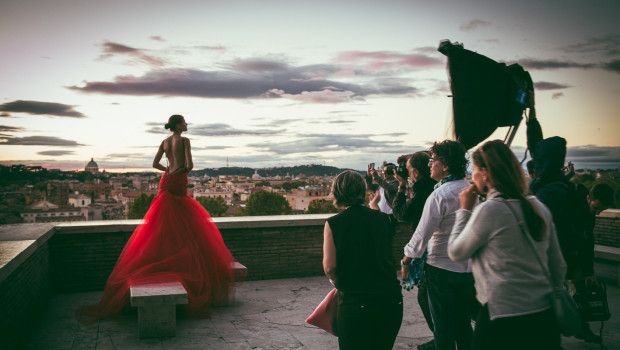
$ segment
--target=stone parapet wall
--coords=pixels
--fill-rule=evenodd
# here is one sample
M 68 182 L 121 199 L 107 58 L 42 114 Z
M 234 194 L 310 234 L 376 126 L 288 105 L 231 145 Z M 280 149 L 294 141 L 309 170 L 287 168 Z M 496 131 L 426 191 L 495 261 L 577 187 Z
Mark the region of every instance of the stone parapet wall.
M 20 348 L 21 343 L 32 329 L 23 325 L 36 325 L 40 320 L 39 316 L 47 305 L 52 293 L 51 287 L 49 259 L 49 249 L 47 244 L 43 244 L 33 251 L 31 255 L 23 260 L 0 284 L 0 331 L 1 347 L 5 349 Z
M 255 218 L 240 218 L 221 220 L 215 220 L 227 245 L 234 257 L 248 269 L 248 280 L 271 279 L 323 275 L 322 258 L 323 226 L 328 214 L 316 217 L 297 216 L 274 220 L 273 217 L 262 220 Z M 96 227 L 75 225 L 69 226 L 59 226 L 49 243 L 54 291 L 59 292 L 71 292 L 95 290 L 101 290 L 121 251 L 136 225 L 101 225 Z M 402 255 L 402 249 L 411 236 L 410 228 L 403 224 L 398 227 L 394 242 L 395 270 Z
M 596 224 L 594 230 L 595 244 L 620 248 L 620 210 L 616 209 L 603 211 L 596 219 Z

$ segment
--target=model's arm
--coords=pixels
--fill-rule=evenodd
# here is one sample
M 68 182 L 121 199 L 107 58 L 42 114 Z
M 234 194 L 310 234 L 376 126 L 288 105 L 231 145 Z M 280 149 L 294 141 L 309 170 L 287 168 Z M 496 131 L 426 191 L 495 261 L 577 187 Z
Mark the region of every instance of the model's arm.
M 185 148 L 184 146 L 185 152 L 185 157 L 186 171 L 189 172 L 193 169 L 193 162 L 191 152 L 191 145 L 189 139 L 185 138 L 184 137 Z
M 323 268 L 326 275 L 329 279 L 335 281 L 336 279 L 336 248 L 334 243 L 333 236 L 331 229 L 328 222 L 326 222 L 324 228 L 323 256 Z
M 160 161 L 164 153 L 163 142 L 164 141 L 162 141 L 156 154 L 152 164 L 153 168 L 166 172 L 168 169 L 160 164 Z

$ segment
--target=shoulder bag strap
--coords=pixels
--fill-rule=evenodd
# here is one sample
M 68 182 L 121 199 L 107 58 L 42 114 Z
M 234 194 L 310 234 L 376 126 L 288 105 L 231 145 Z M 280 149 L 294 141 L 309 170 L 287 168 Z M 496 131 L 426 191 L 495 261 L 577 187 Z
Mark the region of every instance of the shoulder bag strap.
M 520 220 L 515 211 L 506 201 L 500 199 L 500 202 L 504 203 L 509 209 L 512 213 L 521 231 L 526 238 L 534 254 L 549 282 L 552 288 L 556 288 L 555 287 L 548 270 L 542 262 L 540 257 L 536 250 L 536 248 L 532 238 L 527 232 L 527 229 L 523 226 L 523 222 Z

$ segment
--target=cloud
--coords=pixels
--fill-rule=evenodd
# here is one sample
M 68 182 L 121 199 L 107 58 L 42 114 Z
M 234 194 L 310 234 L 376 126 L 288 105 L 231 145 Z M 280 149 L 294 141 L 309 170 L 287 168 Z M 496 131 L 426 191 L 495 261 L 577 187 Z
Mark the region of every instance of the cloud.
M 213 123 L 209 124 L 193 124 L 188 127 L 188 135 L 203 136 L 218 137 L 229 136 L 227 137 L 236 136 L 272 136 L 280 134 L 285 131 L 281 129 L 238 129 L 223 123 Z M 158 134 L 168 134 L 168 131 L 161 127 L 161 123 L 146 123 L 146 125 L 151 127 L 146 132 Z
M 74 153 L 74 151 L 66 150 L 51 150 L 47 151 L 42 151 L 37 153 L 37 154 L 47 156 L 62 156 L 72 154 Z
M 136 48 L 113 42 L 105 41 L 102 45 L 102 53 L 98 58 L 103 60 L 108 59 L 112 57 L 121 55 L 126 56 L 130 58 L 130 63 L 142 62 L 154 67 L 161 67 L 165 65 L 165 62 L 161 59 L 157 57 L 145 53 L 145 50 Z
M 234 62 L 231 66 L 232 69 L 237 71 L 244 72 L 271 72 L 284 71 L 290 68 L 287 63 L 272 60 L 262 59 L 241 59 Z
M 556 93 L 555 92 L 552 96 L 552 99 L 558 99 L 564 96 L 564 93 L 560 92 Z
M 402 53 L 391 51 L 346 51 L 338 54 L 335 61 L 339 63 L 345 63 L 349 64 L 353 63 L 362 64 L 359 67 L 353 66 L 341 70 L 357 72 L 360 75 L 368 73 L 374 73 L 390 69 L 418 69 L 444 67 L 445 59 L 437 54 L 437 50 L 433 48 L 432 52 L 430 47 L 414 49 L 415 53 Z
M 535 88 L 539 90 L 560 90 L 572 87 L 573 86 L 550 82 L 542 81 L 540 82 L 536 82 L 534 85 Z
M 0 125 L 0 132 L 10 132 L 8 133 L 19 132 L 25 130 L 25 128 L 21 127 L 17 127 L 4 125 Z
M 583 146 L 579 146 L 569 147 L 567 150 L 566 160 L 574 162 L 577 168 L 617 168 L 620 163 L 620 146 L 607 146 L 585 145 Z
M 527 59 L 523 59 L 518 62 L 524 67 L 529 69 L 550 70 L 570 68 L 579 69 L 601 69 L 611 71 L 616 73 L 620 73 L 620 60 L 615 60 L 605 63 L 580 63 L 572 61 L 565 61 L 549 59 L 550 60 Z
M 148 38 L 154 41 L 164 42 L 167 41 L 160 36 L 156 35 L 153 35 Z
M 458 28 L 463 31 L 472 31 L 481 27 L 486 27 L 491 25 L 492 23 L 491 22 L 479 19 L 475 19 L 467 22 L 463 24 Z
M 620 54 L 620 34 L 616 34 L 614 33 L 586 39 L 587 40 L 563 47 L 561 49 L 566 52 L 571 53 L 600 54 L 608 56 L 615 56 Z
M 300 134 L 298 138 L 294 141 L 253 143 L 246 145 L 262 152 L 274 153 L 280 155 L 307 153 L 318 154 L 316 153 L 335 151 L 350 151 L 372 153 L 400 153 L 407 152 L 408 147 L 402 144 L 401 140 L 374 140 L 370 137 L 393 136 L 392 134 L 379 135 L 361 134 L 356 135 L 344 134 Z
M 112 153 L 107 155 L 104 157 L 108 159 L 121 158 L 125 159 L 128 158 L 145 158 L 146 155 L 143 153 Z
M 7 112 L 16 113 L 26 113 L 36 115 L 42 115 L 66 117 L 79 118 L 83 118 L 86 116 L 75 110 L 73 106 L 59 103 L 35 101 L 23 100 L 15 100 L 17 101 L 8 102 L 0 105 L 0 111 L 7 113 Z
M 140 77 L 130 76 L 119 76 L 112 82 L 87 82 L 82 86 L 70 86 L 69 89 L 86 93 L 93 93 L 147 96 L 153 95 L 164 96 L 187 96 L 209 98 L 268 98 L 283 97 L 305 102 L 321 103 L 330 102 L 339 102 L 371 95 L 400 95 L 417 92 L 415 88 L 408 86 L 401 86 L 380 82 L 364 85 L 340 82 L 325 78 L 325 76 L 336 73 L 339 69 L 332 65 L 317 65 L 294 67 L 276 63 L 269 64 L 264 62 L 245 62 L 234 67 L 250 71 L 206 71 L 195 69 L 167 69 L 153 70 Z
M 26 137 L 6 137 L 0 138 L 0 145 L 32 145 L 55 146 L 67 146 L 72 147 L 85 145 L 78 143 L 74 141 L 51 136 L 28 136 Z
M 268 97 L 281 97 L 303 102 L 318 103 L 339 103 L 357 101 L 363 100 L 363 98 L 357 96 L 351 91 L 341 91 L 326 89 L 319 91 L 303 91 L 299 94 L 286 94 L 283 90 L 273 89 L 267 92 Z

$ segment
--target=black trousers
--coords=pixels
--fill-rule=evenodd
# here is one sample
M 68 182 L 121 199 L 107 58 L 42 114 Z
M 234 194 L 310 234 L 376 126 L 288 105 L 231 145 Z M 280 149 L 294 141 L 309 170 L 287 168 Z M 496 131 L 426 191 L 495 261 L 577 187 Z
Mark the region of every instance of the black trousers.
M 428 284 L 428 293 L 434 329 L 435 349 L 440 350 L 452 350 L 456 348 L 460 350 L 467 350 L 471 348 L 472 332 L 471 324 L 472 312 L 476 304 L 473 275 L 469 273 L 458 273 L 435 267 L 427 264 L 425 268 L 425 277 Z
M 357 349 L 388 350 L 392 348 L 401 325 L 403 314 L 403 307 L 402 296 L 399 294 L 387 296 L 355 295 L 348 295 L 339 291 L 337 319 L 337 330 L 340 350 Z
M 423 277 L 421 281 L 418 284 L 418 291 L 417 300 L 422 312 L 424 317 L 431 332 L 434 332 L 434 328 L 430 308 L 428 297 L 428 288 L 427 284 L 426 277 Z
M 497 349 L 516 350 L 549 350 L 560 349 L 561 339 L 559 330 L 552 310 L 550 309 L 537 313 L 519 316 L 500 318 L 494 320 L 490 320 L 487 305 L 483 305 L 480 310 L 476 324 L 473 339 L 472 348 L 478 350 L 493 350 Z

